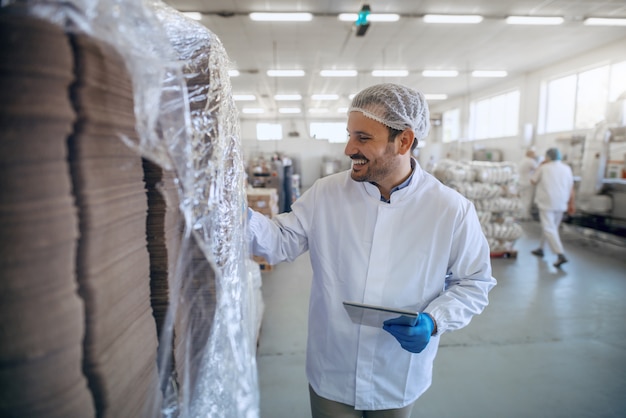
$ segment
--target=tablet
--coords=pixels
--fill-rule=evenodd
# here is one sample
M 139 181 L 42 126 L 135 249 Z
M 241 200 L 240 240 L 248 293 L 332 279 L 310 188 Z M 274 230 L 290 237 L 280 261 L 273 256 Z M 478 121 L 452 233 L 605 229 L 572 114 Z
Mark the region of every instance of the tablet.
M 401 318 L 404 324 L 408 326 L 413 326 L 417 323 L 419 312 L 409 310 L 365 304 L 356 302 L 343 301 L 343 305 L 351 320 L 356 324 L 381 328 L 385 320 L 396 318 Z

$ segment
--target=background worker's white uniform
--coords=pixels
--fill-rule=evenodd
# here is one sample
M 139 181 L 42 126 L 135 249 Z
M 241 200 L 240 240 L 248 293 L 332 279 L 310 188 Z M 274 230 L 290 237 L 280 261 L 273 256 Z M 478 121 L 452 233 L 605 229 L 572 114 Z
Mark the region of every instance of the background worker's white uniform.
M 554 254 L 563 254 L 563 248 L 559 233 L 559 228 L 564 214 L 567 210 L 570 197 L 574 183 L 573 174 L 571 168 L 560 160 L 546 162 L 537 168 L 532 177 L 532 182 L 536 184 L 535 201 L 539 211 L 542 228 L 542 236 L 540 242 L 541 249 L 546 240 Z
M 355 406 L 355 409 L 370 410 L 400 408 L 416 400 L 431 384 L 433 362 L 441 333 L 463 327 L 488 304 L 488 291 L 497 283 L 491 274 L 489 249 L 472 204 L 458 193 L 446 187 L 417 165 L 409 186 L 392 193 L 390 203 L 381 202 L 379 189 L 370 183 L 351 180 L 350 170 L 320 179 L 293 204 L 291 213 L 280 214 L 271 220 L 255 212 L 250 219 L 253 253 L 266 257 L 269 262 L 291 261 L 309 249 L 313 272 L 308 329 L 307 376 L 314 391 L 322 397 Z M 438 331 L 421 354 L 413 354 L 402 349 L 394 337 L 382 329 L 352 324 L 342 305 L 342 301 L 355 301 L 378 305 L 409 308 L 430 313 L 436 320 Z

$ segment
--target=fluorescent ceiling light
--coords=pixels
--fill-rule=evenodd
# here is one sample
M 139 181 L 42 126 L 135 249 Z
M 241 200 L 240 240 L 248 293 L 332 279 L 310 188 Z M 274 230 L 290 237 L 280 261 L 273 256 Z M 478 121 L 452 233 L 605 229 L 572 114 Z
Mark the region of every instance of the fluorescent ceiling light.
M 381 14 L 371 13 L 367 15 L 367 22 L 397 22 L 400 18 L 400 14 Z M 355 22 L 358 20 L 359 16 L 357 13 L 342 13 L 337 16 L 340 21 Z
M 454 77 L 458 76 L 458 71 L 454 70 L 425 70 L 422 72 L 422 76 L 427 77 Z
M 202 14 L 198 12 L 183 12 L 182 14 L 189 18 L 193 19 L 198 21 L 202 19 Z
M 428 100 L 445 100 L 449 97 L 445 94 L 424 94 L 425 99 Z
M 423 21 L 427 23 L 447 23 L 470 24 L 475 24 L 480 23 L 483 19 L 483 17 L 479 15 L 447 15 L 431 14 L 427 14 L 423 16 Z
M 472 77 L 476 77 L 491 78 L 505 77 L 508 75 L 507 71 L 499 70 L 476 70 L 471 73 Z
M 315 114 L 328 113 L 329 110 L 326 108 L 312 108 L 307 111 L 310 113 Z
M 310 21 L 313 19 L 313 15 L 310 13 L 260 13 L 257 12 L 249 14 L 250 19 L 254 21 L 270 21 L 295 22 Z
M 312 100 L 338 100 L 339 98 L 340 97 L 336 94 L 314 94 L 311 96 Z
M 264 109 L 262 108 L 243 108 L 242 111 L 242 113 L 247 114 L 260 114 L 264 113 Z
M 301 77 L 305 75 L 305 72 L 302 70 L 267 70 L 267 75 L 271 77 Z
M 348 111 L 348 107 L 341 107 L 337 109 L 337 112 L 340 113 L 346 113 Z
M 238 77 L 240 74 L 241 73 L 237 70 L 229 70 L 228 73 L 230 77 Z
M 606 26 L 626 26 L 626 18 L 588 18 L 583 21 L 583 25 Z
M 278 101 L 297 101 L 302 99 L 302 96 L 299 94 L 278 94 L 274 96 L 274 99 Z
M 233 98 L 235 101 L 252 101 L 256 100 L 256 96 L 252 94 L 235 94 L 234 93 Z
M 320 72 L 320 76 L 325 77 L 356 77 L 359 73 L 355 70 L 321 70 Z
M 536 16 L 509 16 L 505 19 L 507 24 L 522 25 L 559 25 L 564 22 L 564 18 L 555 16 L 556 17 Z
M 288 114 L 294 114 L 301 113 L 301 109 L 299 108 L 279 108 L 279 113 Z
M 372 71 L 371 75 L 375 77 L 404 77 L 408 76 L 408 71 L 406 70 L 376 70 Z

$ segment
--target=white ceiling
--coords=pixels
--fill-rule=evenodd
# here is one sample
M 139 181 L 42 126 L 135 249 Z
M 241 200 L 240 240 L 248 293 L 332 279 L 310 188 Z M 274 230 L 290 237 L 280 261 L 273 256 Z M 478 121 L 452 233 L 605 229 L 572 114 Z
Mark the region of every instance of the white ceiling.
M 368 2 L 373 13 L 399 13 L 402 19 L 394 23 L 372 23 L 364 37 L 356 37 L 353 23 L 338 21 L 337 13 L 358 13 L 364 2 L 347 0 L 166 0 L 168 4 L 181 11 L 203 12 L 202 23 L 218 36 L 241 76 L 232 78 L 233 93 L 254 94 L 258 100 L 251 102 L 238 102 L 240 107 L 265 107 L 263 118 L 275 118 L 278 107 L 300 107 L 307 118 L 311 108 L 329 108 L 329 113 L 325 117 L 337 115 L 336 108 L 348 106 L 348 96 L 369 85 L 386 81 L 407 84 L 427 94 L 445 94 L 451 98 L 484 88 L 503 80 L 473 78 L 468 74 L 473 70 L 507 70 L 510 78 L 535 70 L 623 38 L 626 49 L 626 27 L 585 26 L 581 23 L 584 17 L 626 17 L 626 0 L 373 0 Z M 315 15 L 311 22 L 290 23 L 256 22 L 250 20 L 247 13 L 254 12 L 310 12 Z M 470 25 L 431 24 L 422 22 L 421 16 L 428 14 L 479 14 L 485 17 L 482 23 Z M 563 16 L 566 22 L 557 26 L 529 26 L 507 25 L 503 19 L 509 15 L 548 16 Z M 276 78 L 265 75 L 268 69 L 305 69 L 306 76 L 298 78 Z M 329 78 L 318 75 L 322 69 L 353 69 L 359 71 L 356 78 Z M 453 69 L 461 72 L 457 78 L 426 78 L 421 75 L 423 69 Z M 370 75 L 372 69 L 403 69 L 409 71 L 409 76 L 402 78 L 377 78 Z M 302 94 L 303 100 L 299 102 L 275 102 L 274 94 Z M 311 101 L 310 94 L 340 94 L 339 101 Z

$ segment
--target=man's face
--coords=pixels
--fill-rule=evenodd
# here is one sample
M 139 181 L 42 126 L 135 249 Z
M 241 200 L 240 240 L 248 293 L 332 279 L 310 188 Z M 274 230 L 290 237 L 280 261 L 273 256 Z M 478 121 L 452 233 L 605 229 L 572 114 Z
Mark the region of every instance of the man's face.
M 389 131 L 386 126 L 365 116 L 360 112 L 354 111 L 349 113 L 347 126 L 348 140 L 344 153 L 352 159 L 352 169 L 351 176 L 355 181 L 366 182 L 373 182 L 381 186 L 394 179 L 394 173 L 400 166 L 398 157 L 398 141 L 388 142 Z

